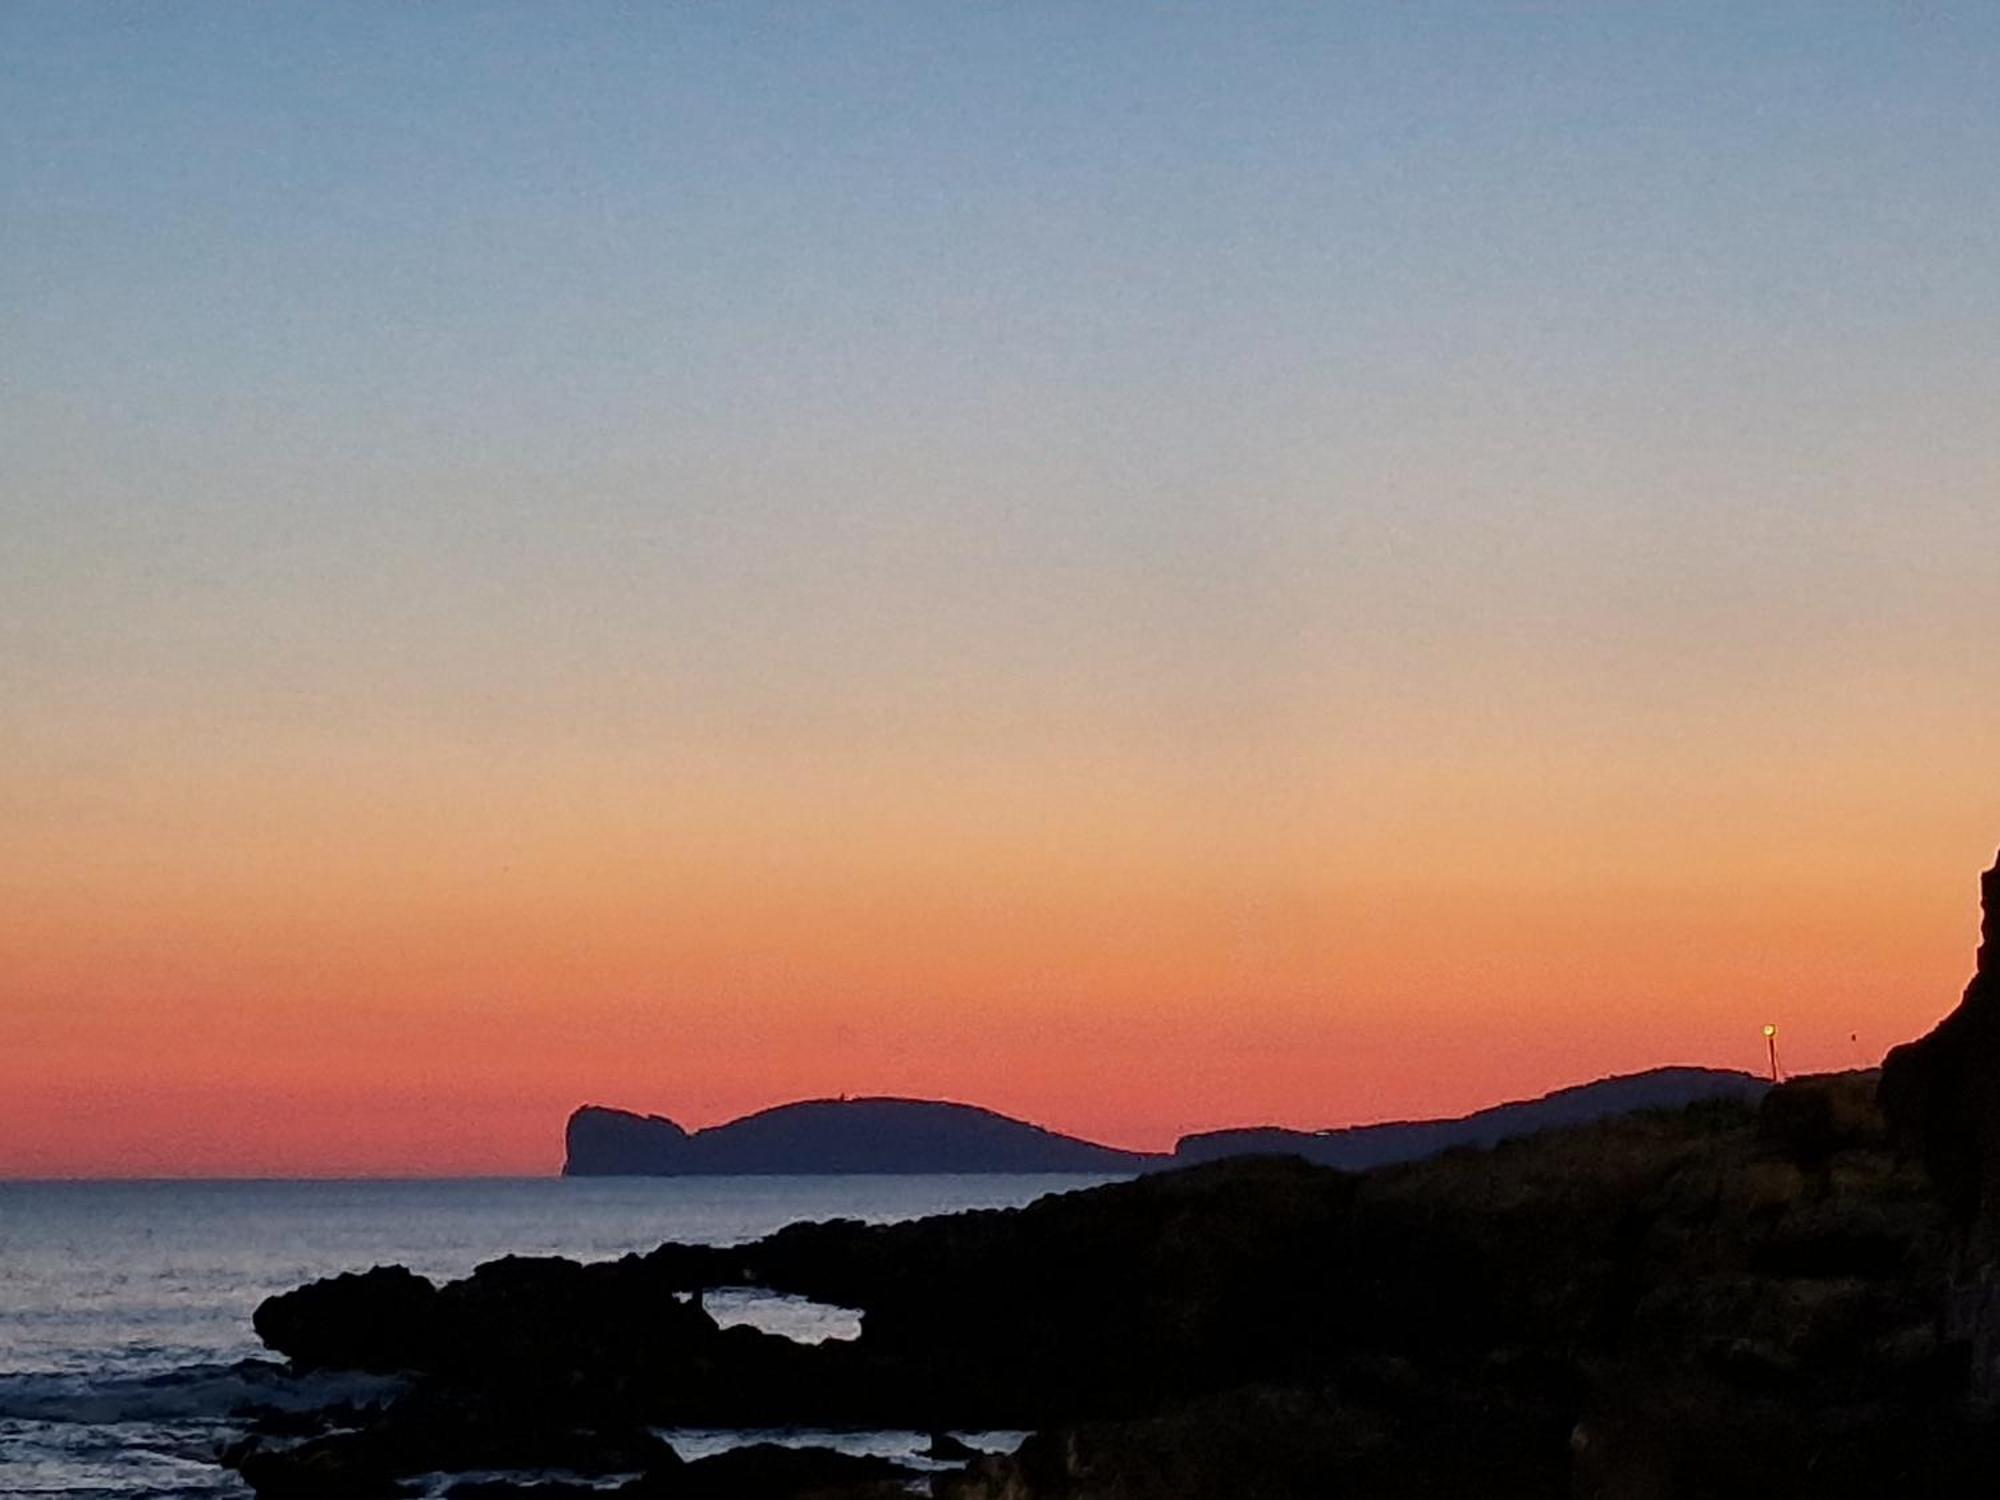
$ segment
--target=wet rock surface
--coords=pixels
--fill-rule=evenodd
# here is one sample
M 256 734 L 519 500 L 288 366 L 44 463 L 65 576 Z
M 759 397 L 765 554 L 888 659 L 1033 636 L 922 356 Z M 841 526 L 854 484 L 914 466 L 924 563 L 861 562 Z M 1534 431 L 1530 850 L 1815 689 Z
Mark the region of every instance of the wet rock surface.
M 1991 1251 L 2000 1109 L 1982 1126 L 2000 1074 L 2000 1029 L 1985 967 L 1958 1013 L 1912 1048 L 1872 1072 L 1797 1079 L 1763 1096 L 1629 1116 L 1356 1176 L 1284 1158 L 1232 1160 L 998 1210 L 879 1227 L 843 1222 L 794 1226 L 743 1248 L 669 1247 L 601 1265 L 509 1259 L 442 1288 L 387 1270 L 303 1287 L 260 1308 L 258 1331 L 298 1365 L 408 1371 L 408 1389 L 346 1430 L 266 1440 L 235 1456 L 244 1477 L 264 1495 L 389 1494 L 419 1474 L 537 1469 L 616 1476 L 631 1495 L 879 1495 L 926 1482 L 889 1462 L 755 1448 L 683 1464 L 649 1430 L 673 1426 L 1032 1430 L 1017 1454 L 975 1457 L 927 1482 L 946 1500 L 1089 1500 L 1448 1495 L 1577 1497 L 1987 1495 L 2000 1458 L 1987 1392 L 2000 1303 Z M 751 1285 L 862 1309 L 861 1337 L 812 1347 L 716 1323 L 698 1305 L 703 1288 Z M 1987 959 L 1992 953 L 1994 876 L 1988 876 Z

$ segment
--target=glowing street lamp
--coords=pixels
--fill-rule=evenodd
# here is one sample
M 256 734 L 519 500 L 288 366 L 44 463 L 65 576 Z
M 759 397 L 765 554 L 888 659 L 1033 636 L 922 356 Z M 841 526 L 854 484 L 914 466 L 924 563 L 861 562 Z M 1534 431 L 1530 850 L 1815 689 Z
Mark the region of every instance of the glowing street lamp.
M 1770 1080 L 1775 1084 L 1781 1081 L 1776 1051 L 1776 1038 L 1779 1028 L 1774 1024 L 1766 1024 L 1763 1028 L 1763 1034 L 1766 1040 L 1769 1059 Z

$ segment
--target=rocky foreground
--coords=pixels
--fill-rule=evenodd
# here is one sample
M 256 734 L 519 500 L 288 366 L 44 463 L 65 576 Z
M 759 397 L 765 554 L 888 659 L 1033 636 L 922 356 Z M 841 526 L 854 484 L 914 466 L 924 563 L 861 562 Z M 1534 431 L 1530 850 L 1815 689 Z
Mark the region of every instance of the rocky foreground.
M 847 1222 L 794 1226 L 744 1248 L 667 1245 L 608 1264 L 507 1258 L 441 1288 L 396 1267 L 319 1282 L 265 1302 L 258 1333 L 297 1367 L 406 1372 L 404 1393 L 384 1405 L 334 1414 L 323 1431 L 254 1437 L 227 1457 L 263 1496 L 398 1495 L 419 1474 L 552 1470 L 616 1478 L 615 1493 L 663 1497 L 872 1497 L 929 1491 L 948 1500 L 1192 1500 L 1196 1497 L 1649 1497 L 1989 1495 L 2000 1478 L 2000 1428 L 1993 1416 L 2000 1310 L 2000 978 L 1987 973 L 1990 940 L 1964 1006 L 1929 1039 L 1891 1057 L 1880 1094 L 1872 1072 L 1796 1080 L 1762 1099 L 1648 1113 L 1355 1176 L 1281 1157 L 1223 1162 L 999 1210 L 873 1228 Z M 962 1466 L 922 1476 L 887 1461 L 758 1447 L 683 1463 L 653 1427 L 1031 1430 L 1013 1455 L 968 1455 L 943 1436 L 934 1452 Z M 713 1321 L 700 1305 L 705 1289 L 750 1285 L 864 1310 L 860 1338 L 811 1346 Z M 451 1491 L 466 1496 L 605 1494 L 487 1477 Z

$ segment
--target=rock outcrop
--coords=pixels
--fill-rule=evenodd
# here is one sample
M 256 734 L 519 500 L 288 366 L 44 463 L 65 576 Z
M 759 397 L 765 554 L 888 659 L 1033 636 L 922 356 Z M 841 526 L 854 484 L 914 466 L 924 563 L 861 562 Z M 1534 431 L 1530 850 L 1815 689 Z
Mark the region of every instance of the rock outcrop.
M 658 1114 L 644 1114 L 587 1104 L 573 1111 L 566 1124 L 564 1175 L 674 1175 L 690 1158 L 690 1133 L 674 1121 Z
M 1882 1108 L 1894 1131 L 1920 1154 L 1940 1192 L 1964 1224 L 1989 1241 L 2000 1226 L 2000 859 L 1982 878 L 1982 924 L 1976 971 L 1957 1008 L 1924 1037 L 1891 1050 L 1884 1064 L 1880 1094 Z
M 1971 1350 L 1974 1393 L 1989 1402 L 2000 1398 L 2000 859 L 1982 878 L 1982 924 L 1975 973 L 1957 1007 L 1926 1036 L 1891 1051 L 1884 1063 L 1879 1094 L 1882 1110 L 1898 1140 L 1919 1157 L 1960 1231 L 1945 1333 Z
M 700 1305 L 632 1260 L 588 1266 L 562 1258 L 509 1256 L 483 1264 L 470 1276 L 440 1288 L 401 1267 L 377 1267 L 365 1273 L 336 1276 L 265 1300 L 252 1316 L 259 1337 L 301 1369 L 342 1368 L 379 1372 L 428 1371 L 467 1379 L 493 1369 L 531 1366 L 640 1368 L 677 1362 L 687 1350 L 712 1344 L 721 1331 Z

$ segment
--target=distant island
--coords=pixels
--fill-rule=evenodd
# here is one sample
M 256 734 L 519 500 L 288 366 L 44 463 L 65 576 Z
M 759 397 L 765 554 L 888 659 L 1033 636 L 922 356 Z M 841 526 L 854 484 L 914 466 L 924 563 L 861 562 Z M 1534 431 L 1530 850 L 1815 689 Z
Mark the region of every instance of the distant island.
M 810 1175 L 965 1173 L 1129 1173 L 1165 1159 L 1116 1149 L 1061 1134 L 975 1106 L 948 1102 L 879 1097 L 788 1103 L 693 1133 L 668 1118 L 594 1106 L 577 1109 L 567 1122 L 565 1176 Z
M 1252 1155 L 1287 1155 L 1350 1170 L 1415 1161 L 1458 1147 L 1486 1147 L 1548 1129 L 1582 1125 L 1643 1109 L 1672 1109 L 1718 1097 L 1755 1103 L 1770 1084 L 1745 1072 L 1689 1067 L 1666 1067 L 1570 1087 L 1531 1100 L 1511 1102 L 1452 1119 L 1385 1123 L 1315 1131 L 1253 1126 L 1183 1136 L 1171 1154 L 1126 1151 L 1060 1133 L 974 1105 L 953 1102 L 881 1097 L 812 1100 L 782 1105 L 692 1133 L 671 1119 L 589 1104 L 572 1113 L 567 1126 L 564 1176 L 812 1175 L 949 1173 L 1124 1174 Z

